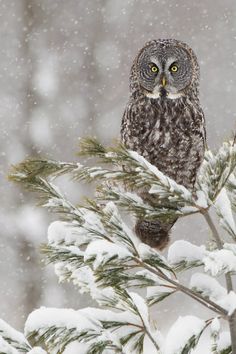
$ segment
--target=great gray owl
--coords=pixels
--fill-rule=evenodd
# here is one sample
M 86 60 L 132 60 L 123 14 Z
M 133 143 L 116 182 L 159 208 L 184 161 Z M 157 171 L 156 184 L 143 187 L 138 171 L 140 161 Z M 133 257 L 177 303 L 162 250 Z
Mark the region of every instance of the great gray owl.
M 137 152 L 144 157 L 161 171 L 168 176 L 189 189 L 193 190 L 197 173 L 204 156 L 205 144 L 205 124 L 204 115 L 199 102 L 199 66 L 196 56 L 191 48 L 186 44 L 180 41 L 172 39 L 161 39 L 148 42 L 138 53 L 132 65 L 130 79 L 130 98 L 123 115 L 121 131 L 121 139 L 126 147 Z M 136 233 L 141 240 L 153 247 L 163 249 L 169 241 L 169 232 L 176 219 L 172 219 L 167 222 L 141 220 L 137 220 L 135 228 Z M 148 192 L 138 191 L 144 200 L 150 200 Z

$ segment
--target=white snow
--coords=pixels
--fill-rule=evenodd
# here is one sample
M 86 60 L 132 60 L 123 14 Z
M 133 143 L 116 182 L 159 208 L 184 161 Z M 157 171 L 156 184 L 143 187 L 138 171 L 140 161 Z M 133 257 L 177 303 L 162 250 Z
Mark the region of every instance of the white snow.
M 88 328 L 96 329 L 95 320 L 93 323 L 79 312 L 72 309 L 62 309 L 42 307 L 38 309 L 33 311 L 28 317 L 25 324 L 25 332 L 26 336 L 31 332 L 37 330 L 41 328 L 47 328 L 53 326 L 60 327 L 64 327 L 68 329 L 74 328 L 77 330 L 82 330 Z
M 6 340 L 4 340 L 1 336 L 0 339 L 0 353 L 7 354 L 19 354 L 19 352 L 13 347 L 9 344 L 8 344 Z
M 236 228 L 233 215 L 230 201 L 225 188 L 223 188 L 217 198 L 215 202 L 215 206 L 217 213 L 220 217 L 220 224 L 228 230 L 236 237 Z
M 165 258 L 156 250 L 149 246 L 149 245 L 142 243 L 141 242 L 138 246 L 138 250 L 139 254 L 143 259 L 146 258 L 151 257 L 149 256 L 154 255 L 160 258 L 165 262 L 166 262 Z
M 72 276 L 73 282 L 74 284 L 79 286 L 81 294 L 82 293 L 90 292 L 93 293 L 94 289 L 98 289 L 97 288 L 94 276 L 92 271 L 90 267 L 89 266 L 85 266 L 74 270 L 72 270 Z
M 59 244 L 63 241 L 70 243 L 74 241 L 74 238 L 71 239 L 71 231 L 70 224 L 66 222 L 60 221 L 55 221 L 51 223 L 48 228 L 48 239 L 49 243 L 54 243 Z
M 228 311 L 228 314 L 229 316 L 232 315 L 232 314 L 236 308 L 236 293 L 232 291 L 231 290 L 228 294 L 218 301 L 217 300 L 217 304 L 221 306 L 226 310 Z
M 11 326 L 1 319 L 0 320 L 0 336 L 2 336 L 10 338 L 15 341 L 22 344 L 28 344 L 28 343 L 24 335 L 20 332 L 11 327 Z
M 31 349 L 27 354 L 47 354 L 47 352 L 41 348 L 39 347 L 35 347 Z
M 170 289 L 170 288 L 163 286 L 166 284 L 170 284 L 168 283 L 163 281 L 163 284 L 158 286 L 151 286 L 147 287 L 147 292 L 146 290 L 147 295 L 147 299 L 154 298 L 159 298 L 161 296 L 170 294 L 175 289 Z
M 149 313 L 147 305 L 145 301 L 141 296 L 136 293 L 132 292 L 129 292 L 129 296 L 130 296 L 138 311 L 146 327 L 149 329 Z
M 76 341 L 77 342 L 71 342 L 66 348 L 63 352 L 63 354 L 86 354 L 88 351 L 89 345 L 85 343 L 80 343 Z
M 220 322 L 218 318 L 216 317 L 211 323 L 211 332 L 214 336 L 214 334 L 219 332 L 220 330 Z
M 176 191 L 181 192 L 182 197 L 187 200 L 191 199 L 192 196 L 190 191 L 189 191 L 183 186 L 178 184 L 173 180 L 170 178 L 166 176 L 156 167 L 148 162 L 144 157 L 140 155 L 137 152 L 130 150 L 129 151 L 130 156 L 138 162 L 144 167 L 156 176 L 158 180 L 172 191 Z M 149 193 L 158 193 L 160 192 L 159 188 L 160 189 L 158 185 L 153 185 L 149 191 Z
M 236 187 L 236 178 L 234 174 L 232 172 L 231 175 L 230 175 L 228 180 L 230 183 L 230 184 L 234 185 L 235 189 Z
M 55 272 L 59 278 L 59 281 L 63 281 L 68 278 L 68 273 L 70 274 L 70 278 L 74 285 L 78 286 L 80 293 L 90 293 L 90 296 L 95 300 L 101 305 L 108 302 L 110 299 L 114 298 L 115 302 L 119 300 L 115 294 L 113 289 L 109 287 L 103 288 L 99 287 L 96 281 L 92 270 L 89 266 L 85 266 L 78 268 L 72 264 L 63 262 L 58 262 L 55 266 Z M 100 260 L 104 259 L 102 256 Z M 121 308 L 125 306 L 122 305 Z
M 168 252 L 168 259 L 169 263 L 174 265 L 184 261 L 184 262 L 189 263 L 193 262 L 198 261 L 204 264 L 204 268 L 205 272 L 209 272 L 211 275 L 216 276 L 228 271 L 236 271 L 236 257 L 232 251 L 228 249 L 224 249 L 212 251 L 207 251 L 204 246 L 198 246 L 194 245 L 187 241 L 182 240 L 178 240 L 171 245 Z M 228 243 L 226 246 L 228 248 L 230 247 Z
M 92 320 L 95 319 L 99 321 L 117 321 L 124 322 L 125 324 L 129 323 L 136 324 L 141 324 L 141 320 L 137 315 L 130 311 L 124 308 L 122 312 L 115 312 L 110 310 L 97 308 L 88 307 L 80 310 L 78 311 L 84 316 Z
M 109 201 L 103 209 L 104 213 L 109 214 L 111 217 L 111 219 L 109 220 L 113 221 L 112 216 L 114 217 L 114 221 L 116 221 L 117 217 L 118 219 L 120 218 L 117 207 L 114 202 L 110 201 Z
M 224 287 L 220 285 L 220 283 L 215 279 L 206 274 L 198 273 L 196 273 L 192 275 L 190 283 L 190 287 L 197 290 L 201 292 L 204 297 L 208 297 L 226 310 L 227 310 L 229 315 L 233 313 L 236 308 L 236 296 L 235 292 L 231 291 L 228 294 Z
M 175 323 L 171 327 L 166 337 L 165 341 L 164 350 L 164 354 L 176 354 L 180 353 L 187 343 L 192 336 L 198 336 L 200 332 L 201 332 L 205 325 L 204 321 L 194 316 L 186 316 L 182 317 L 179 317 Z
M 224 249 L 232 251 L 235 256 L 236 256 L 236 244 L 229 243 L 225 243 L 223 246 Z
M 206 208 L 210 205 L 209 204 L 206 194 L 201 190 L 197 190 L 196 192 L 197 200 L 195 202 L 196 205 L 202 208 Z
M 45 330 L 52 326 L 59 328 L 76 329 L 74 330 L 81 331 L 91 329 L 98 333 L 99 337 L 95 338 L 94 341 L 101 340 L 110 340 L 114 343 L 119 343 L 119 338 L 131 332 L 136 330 L 136 325 L 140 326 L 142 323 L 141 319 L 136 314 L 129 311 L 123 311 L 119 313 L 108 310 L 93 308 L 87 308 L 77 311 L 69 309 L 41 308 L 32 312 L 27 319 L 25 326 L 25 331 L 26 335 L 33 331 Z M 112 321 L 123 322 L 125 325 L 115 330 L 102 330 L 101 321 Z M 143 307 L 135 295 L 135 300 L 139 305 L 139 309 Z M 72 348 L 75 350 L 78 346 L 72 344 Z M 132 324 L 134 326 L 127 325 L 127 323 Z M 82 350 L 85 349 L 82 345 Z
M 212 252 L 207 252 L 205 257 L 202 260 L 204 264 L 204 270 L 211 273 L 211 275 L 215 276 L 219 275 L 224 272 L 231 271 L 236 271 L 236 257 L 231 250 L 221 249 L 221 250 L 211 251 Z
M 91 229 L 96 230 L 101 233 L 105 235 L 105 231 L 98 214 L 85 208 L 80 208 L 79 211 L 84 220 L 83 228 L 88 230 Z M 93 235 L 93 239 L 95 236 L 96 235 Z
M 55 197 L 51 197 L 53 198 L 50 198 L 47 202 L 42 205 L 44 207 L 49 209 L 52 208 L 58 207 L 62 207 L 66 209 L 70 209 L 70 207 L 69 203 L 65 200 L 61 199 L 63 198 Z
M 206 252 L 205 247 L 206 246 L 197 246 L 187 241 L 182 240 L 178 240 L 173 243 L 169 248 L 168 253 L 168 260 L 171 264 L 175 264 L 179 263 L 183 261 L 189 263 L 197 261 L 202 261 L 203 258 Z
M 222 351 L 227 348 L 231 345 L 231 341 L 230 332 L 228 331 L 224 331 L 220 333 L 219 338 L 217 345 L 217 351 Z
M 190 282 L 190 287 L 195 289 L 203 294 L 203 296 L 208 297 L 212 300 L 214 301 L 218 300 L 226 295 L 227 293 L 226 289 L 222 286 L 220 284 L 217 280 L 206 274 L 200 273 L 196 273 L 192 275 Z
M 108 241 L 106 240 L 97 240 L 92 242 L 87 246 L 86 252 L 85 250 L 84 255 L 84 260 L 86 261 L 90 259 L 91 259 L 94 255 L 96 259 L 93 263 L 93 265 L 95 269 L 101 265 L 103 263 L 104 263 L 112 257 L 116 255 L 118 259 L 125 259 L 129 257 L 132 257 L 132 254 L 124 247 Z
M 198 212 L 200 210 L 196 207 L 192 206 L 184 206 L 180 208 L 180 212 L 184 214 L 189 214 Z
M 86 242 L 97 236 L 95 234 L 91 235 L 91 230 L 96 230 L 104 235 L 105 231 L 99 218 L 95 213 L 83 208 L 80 208 L 79 211 L 84 219 L 84 222 L 82 226 L 77 223 L 78 222 L 73 222 L 55 221 L 50 224 L 48 230 L 48 239 L 49 243 L 59 244 L 62 242 L 66 244 L 74 244 L 78 246 Z
M 106 205 L 103 209 L 103 211 L 107 216 L 109 218 L 109 222 L 114 224 L 119 225 L 122 230 L 122 234 L 127 238 L 131 240 L 134 245 L 136 245 L 140 243 L 140 241 L 134 233 L 125 223 L 122 219 L 117 207 L 114 203 L 110 201 Z M 128 247 L 127 243 L 120 237 L 117 235 L 108 235 L 113 238 L 114 237 L 117 241 L 118 239 L 121 244 L 125 244 L 126 249 Z M 131 253 L 133 250 L 131 246 L 131 248 Z
M 159 260 L 160 262 L 168 267 L 170 267 L 165 257 L 159 253 L 159 252 L 148 245 L 143 243 L 141 243 L 137 246 L 137 250 L 141 259 L 145 260 L 151 257 L 155 257 L 157 263 Z M 166 275 L 170 276 L 169 271 L 163 267 L 162 270 L 162 272 L 166 273 Z M 156 280 L 158 281 L 158 276 Z
M 123 229 L 123 230 L 128 237 L 132 242 L 135 248 L 137 249 L 139 244 L 140 244 L 140 240 L 132 229 L 127 226 L 129 225 L 126 225 L 123 221 L 121 225 Z M 126 246 L 127 248 L 127 245 Z
M 143 354 L 159 354 L 157 351 L 157 350 L 152 341 L 145 335 L 144 340 L 143 350 Z M 163 338 L 159 331 L 155 331 L 157 332 L 153 332 L 153 338 L 154 338 L 156 343 L 158 343 L 159 348 L 161 347 L 163 342 Z M 135 352 L 133 351 L 125 351 L 125 354 L 135 354 Z

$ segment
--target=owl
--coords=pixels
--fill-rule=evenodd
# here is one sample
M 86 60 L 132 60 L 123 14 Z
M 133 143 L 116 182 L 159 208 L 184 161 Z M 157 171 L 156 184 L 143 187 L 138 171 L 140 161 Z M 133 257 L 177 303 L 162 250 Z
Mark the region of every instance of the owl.
M 144 157 L 166 175 L 190 190 L 194 190 L 194 186 L 198 170 L 203 159 L 206 141 L 204 114 L 199 102 L 199 67 L 196 55 L 188 45 L 178 40 L 172 39 L 160 39 L 148 42 L 138 53 L 132 65 L 130 77 L 130 97 L 123 116 L 121 128 L 121 140 L 128 149 L 135 151 Z M 142 242 L 161 250 L 169 243 L 169 231 L 177 219 L 170 219 L 164 222 L 159 220 L 151 221 L 144 220 L 136 220 L 135 231 Z M 145 201 L 152 202 L 152 198 L 148 191 L 141 190 L 137 192 Z

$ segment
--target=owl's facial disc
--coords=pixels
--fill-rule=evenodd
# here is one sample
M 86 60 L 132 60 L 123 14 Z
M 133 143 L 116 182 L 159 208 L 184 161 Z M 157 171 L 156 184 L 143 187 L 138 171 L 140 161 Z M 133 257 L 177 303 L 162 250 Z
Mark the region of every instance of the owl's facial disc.
M 138 64 L 139 81 L 140 85 L 144 90 L 145 96 L 152 98 L 158 98 L 177 99 L 185 95 L 186 89 L 191 83 L 193 72 L 191 58 L 185 49 L 172 45 L 168 45 L 166 46 L 153 44 L 142 51 L 138 59 L 137 66 Z
M 145 93 L 147 97 L 155 99 L 160 98 L 166 98 L 171 99 L 173 100 L 181 97 L 184 96 L 184 93 L 180 91 L 181 92 L 177 92 L 175 88 L 170 85 L 167 80 L 165 75 L 164 75 L 162 76 L 161 76 L 160 80 L 154 88 L 152 92 L 145 90 Z

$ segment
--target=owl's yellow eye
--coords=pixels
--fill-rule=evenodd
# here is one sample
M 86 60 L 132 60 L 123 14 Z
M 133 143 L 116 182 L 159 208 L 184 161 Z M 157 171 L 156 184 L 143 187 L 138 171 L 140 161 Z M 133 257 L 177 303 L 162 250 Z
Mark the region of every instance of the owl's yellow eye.
M 175 64 L 173 64 L 170 68 L 171 72 L 177 72 L 178 70 L 178 66 Z
M 158 68 L 156 65 L 153 65 L 151 66 L 151 70 L 153 73 L 157 73 L 159 69 Z

